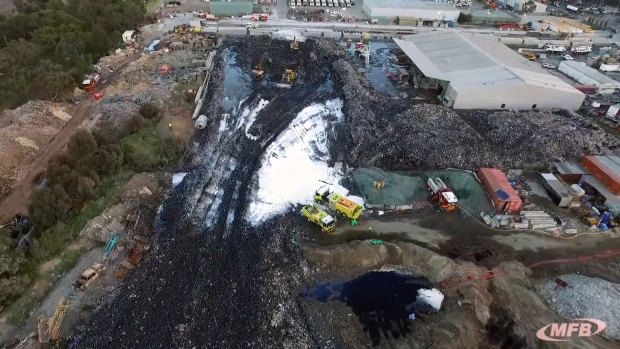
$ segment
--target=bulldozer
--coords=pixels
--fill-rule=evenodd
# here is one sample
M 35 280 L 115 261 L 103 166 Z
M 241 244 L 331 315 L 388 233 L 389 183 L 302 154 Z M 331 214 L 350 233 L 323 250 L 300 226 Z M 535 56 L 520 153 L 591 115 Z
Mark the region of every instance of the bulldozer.
M 282 75 L 282 81 L 276 85 L 279 87 L 284 88 L 291 88 L 293 84 L 296 79 L 296 72 L 292 69 L 286 69 L 284 73 Z

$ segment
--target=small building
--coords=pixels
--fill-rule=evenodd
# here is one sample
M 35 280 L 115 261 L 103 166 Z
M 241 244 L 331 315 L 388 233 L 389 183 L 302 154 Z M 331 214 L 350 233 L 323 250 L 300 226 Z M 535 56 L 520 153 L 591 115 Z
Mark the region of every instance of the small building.
M 394 41 L 413 63 L 412 78 L 414 85 L 419 88 L 438 89 L 439 98 L 445 105 L 458 109 L 517 109 L 560 108 L 575 110 L 579 109 L 585 98 L 584 94 L 536 64 L 530 62 L 500 42 L 496 36 L 474 34 L 452 31 L 433 31 L 403 37 Z
M 493 168 L 481 168 L 478 172 L 478 177 L 483 184 L 489 195 L 490 196 L 497 211 L 504 212 L 518 213 L 523 208 L 523 203 L 517 192 L 512 187 L 504 174 L 501 170 Z
M 559 177 L 565 182 L 569 184 L 575 184 L 581 181 L 582 176 L 590 174 L 580 163 L 576 162 L 560 162 L 558 163 L 554 163 L 553 165 Z
M 585 156 L 582 160 L 582 165 L 595 177 L 607 187 L 610 192 L 616 195 L 620 195 L 620 157 L 616 156 Z
M 460 14 L 460 10 L 450 4 L 442 2 L 413 0 L 364 0 L 362 10 L 371 20 L 377 20 L 383 23 L 395 21 L 397 17 L 403 17 L 416 18 L 421 25 L 432 26 L 438 26 L 444 23 L 452 22 L 456 23 Z
M 137 33 L 137 31 L 133 30 L 128 30 L 124 32 L 123 31 L 122 38 L 123 42 L 126 44 L 133 42 Z
M 549 173 L 541 173 L 543 181 L 543 186 L 546 190 L 551 198 L 558 206 L 563 207 L 568 207 L 570 206 L 574 196 L 568 187 L 563 183 L 558 180 L 553 174 Z
M 210 8 L 210 13 L 218 17 L 227 16 L 236 16 L 251 15 L 253 7 L 253 0 L 239 0 L 237 1 L 211 1 L 209 6 Z
M 558 70 L 579 83 L 583 85 L 592 85 L 598 87 L 598 93 L 603 94 L 610 94 L 620 90 L 620 82 L 617 81 L 601 73 L 597 70 L 588 66 L 584 63 L 570 60 L 566 60 L 559 63 Z

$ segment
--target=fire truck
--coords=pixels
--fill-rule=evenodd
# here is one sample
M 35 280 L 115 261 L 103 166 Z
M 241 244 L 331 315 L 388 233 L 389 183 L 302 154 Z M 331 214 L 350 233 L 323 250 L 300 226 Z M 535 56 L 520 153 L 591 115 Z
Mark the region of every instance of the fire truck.
M 456 196 L 450 188 L 438 177 L 433 178 L 427 178 L 427 188 L 431 194 L 431 200 L 438 202 L 441 206 L 443 208 L 448 211 L 452 211 L 458 208 L 458 200 Z
M 82 83 L 82 89 L 83 89 L 89 92 L 92 92 L 99 83 L 100 79 L 100 78 L 99 74 L 93 73 L 94 74 L 86 75 Z

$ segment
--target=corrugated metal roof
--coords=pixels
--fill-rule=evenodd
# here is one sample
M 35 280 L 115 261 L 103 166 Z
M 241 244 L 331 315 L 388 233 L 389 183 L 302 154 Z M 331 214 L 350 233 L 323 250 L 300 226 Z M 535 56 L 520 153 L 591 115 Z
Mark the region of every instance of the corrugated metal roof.
M 498 41 L 496 37 L 489 35 L 477 35 L 461 33 L 454 31 L 442 31 L 417 34 L 394 40 L 426 76 L 435 79 L 449 81 L 451 86 L 457 91 L 467 89 L 474 90 L 492 87 L 526 84 L 550 88 L 580 95 L 582 93 L 560 79 L 550 74 L 543 69 L 532 64 L 515 52 Z
M 614 194 L 601 182 L 593 175 L 584 175 L 582 178 L 582 182 L 586 183 L 590 185 L 598 191 L 601 195 L 605 197 L 607 201 L 605 204 L 610 208 L 620 208 L 620 197 Z
M 597 70 L 588 66 L 582 62 L 573 61 L 569 60 L 565 60 L 560 63 L 560 65 L 565 65 L 602 84 L 607 84 L 611 85 L 616 86 L 620 89 L 620 82 L 617 81 L 601 73 Z
M 575 162 L 560 162 L 558 163 L 554 163 L 555 168 L 557 169 L 558 173 L 568 175 L 582 175 L 590 173 L 579 163 Z
M 368 8 L 401 8 L 406 9 L 413 8 L 422 9 L 445 10 L 455 10 L 456 7 L 445 2 L 428 1 L 406 0 L 364 0 L 363 5 Z

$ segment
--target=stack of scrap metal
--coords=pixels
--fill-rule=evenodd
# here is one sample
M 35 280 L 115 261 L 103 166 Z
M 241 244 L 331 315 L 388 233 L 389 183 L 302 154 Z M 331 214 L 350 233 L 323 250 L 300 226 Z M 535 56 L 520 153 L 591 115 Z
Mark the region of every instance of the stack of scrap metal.
M 522 222 L 519 228 L 525 223 L 527 223 L 527 228 L 536 230 L 539 229 L 554 228 L 558 225 L 555 219 L 545 212 L 543 211 L 522 211 L 520 214 L 522 218 Z M 514 228 L 517 228 L 516 223 Z

